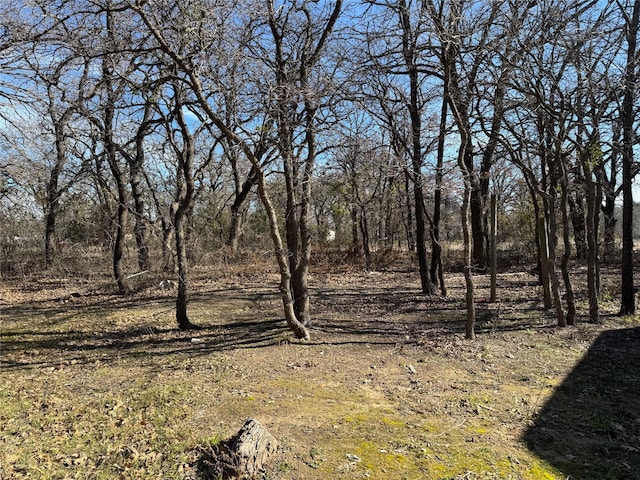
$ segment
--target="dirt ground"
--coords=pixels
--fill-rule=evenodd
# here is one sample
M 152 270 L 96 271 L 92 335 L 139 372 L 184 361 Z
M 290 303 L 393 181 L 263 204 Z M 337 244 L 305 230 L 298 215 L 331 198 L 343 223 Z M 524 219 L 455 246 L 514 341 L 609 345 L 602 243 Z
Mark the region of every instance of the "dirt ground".
M 477 275 L 478 339 L 464 340 L 463 278 L 448 273 L 448 297 L 421 295 L 417 273 L 406 267 L 366 273 L 356 268 L 315 267 L 311 276 L 313 319 L 310 342 L 293 339 L 282 318 L 276 271 L 268 259 L 261 264 L 221 264 L 193 272 L 190 319 L 205 329 L 184 333 L 175 329 L 172 284 L 141 274 L 137 292 L 129 297 L 115 296 L 108 276 L 22 276 L 1 283 L 0 394 L 0 478 L 180 478 L 198 478 L 198 450 L 234 435 L 248 417 L 256 418 L 279 442 L 278 454 L 262 476 L 266 479 L 631 479 L 640 477 L 640 339 L 638 318 L 615 318 L 615 278 L 603 283 L 603 322 L 597 325 L 586 323 L 586 294 L 579 288 L 579 325 L 563 329 L 556 328 L 553 313 L 542 308 L 536 277 L 526 272 L 512 271 L 499 274 L 498 303 L 488 303 L 488 277 Z

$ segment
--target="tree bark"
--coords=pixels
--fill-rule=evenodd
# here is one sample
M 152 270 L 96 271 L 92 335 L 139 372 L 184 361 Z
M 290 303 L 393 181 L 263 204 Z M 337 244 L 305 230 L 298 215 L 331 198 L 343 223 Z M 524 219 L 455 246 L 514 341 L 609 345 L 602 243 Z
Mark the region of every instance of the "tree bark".
M 586 230 L 587 252 L 586 256 L 587 264 L 587 280 L 589 303 L 589 315 L 591 323 L 599 323 L 600 319 L 599 312 L 599 291 L 598 270 L 599 254 L 598 249 L 597 228 L 596 226 L 599 221 L 596 186 L 589 167 L 585 164 L 585 175 L 587 190 L 586 194 L 587 200 L 587 211 Z
M 365 262 L 365 267 L 368 272 L 372 267 L 372 257 L 370 247 L 369 227 L 365 209 L 361 206 L 360 213 L 360 229 L 362 241 L 362 249 L 364 254 Z
M 129 157 L 129 165 L 130 181 L 134 212 L 134 234 L 136 242 L 138 266 L 141 271 L 147 271 L 150 267 L 149 248 L 146 237 L 147 229 L 147 223 L 146 218 L 142 184 L 142 169 L 144 168 L 145 150 L 144 140 L 146 132 L 146 123 L 149 113 L 150 107 L 148 104 L 145 108 L 145 113 L 143 121 L 136 135 L 135 146 L 135 155 Z
M 189 272 L 188 239 L 188 221 L 193 211 L 196 194 L 194 174 L 194 161 L 196 153 L 194 135 L 191 131 L 183 113 L 184 102 L 182 97 L 183 93 L 178 85 L 173 84 L 173 90 L 175 94 L 175 120 L 179 127 L 182 144 L 180 145 L 172 137 L 175 127 L 172 121 L 166 121 L 166 128 L 177 159 L 176 177 L 177 183 L 176 199 L 172 209 L 174 213 L 173 223 L 175 232 L 176 256 L 178 275 L 178 284 L 176 302 L 176 321 L 180 330 L 197 330 L 201 328 L 190 321 L 187 311 L 188 303 Z
M 58 145 L 60 143 L 56 134 L 56 163 L 51 171 L 47 187 L 46 219 L 45 232 L 45 264 L 47 268 L 52 265 L 55 252 L 55 234 L 60 192 L 58 186 L 62 163 L 60 162 L 60 158 L 64 159 L 64 152 L 59 151 L 63 146 L 64 140 L 62 140 L 62 144 Z
M 604 169 L 598 170 L 599 183 L 602 185 L 604 197 L 604 203 L 601 207 L 604 223 L 604 244 L 603 253 L 606 257 L 616 251 L 615 244 L 615 230 L 617 223 L 617 219 L 615 218 L 616 200 L 619 192 L 617 190 L 617 181 L 619 173 L 619 165 L 618 161 L 620 152 L 620 133 L 621 127 L 620 122 L 614 122 L 613 128 L 612 147 L 606 174 Z
M 551 281 L 551 288 L 558 326 L 563 327 L 567 326 L 565 314 L 563 308 L 562 297 L 560 291 L 560 284 L 556 268 L 557 248 L 556 206 L 556 196 L 555 187 L 551 187 L 552 192 L 549 196 L 548 243 L 549 247 L 548 268 Z
M 285 319 L 287 324 L 297 338 L 309 340 L 310 336 L 308 331 L 304 324 L 298 320 L 295 313 L 294 302 L 290 287 L 291 278 L 287 252 L 284 251 L 282 240 L 279 232 L 278 221 L 274 208 L 266 189 L 264 174 L 261 170 L 258 170 L 258 193 L 260 197 L 269 221 L 271 238 L 275 247 L 276 258 L 279 266 L 280 276 L 280 291 L 284 309 Z
M 184 222 L 185 216 L 184 208 L 179 207 L 176 211 L 174 221 L 176 250 L 178 273 L 176 304 L 176 321 L 180 330 L 184 330 L 197 329 L 198 327 L 191 323 L 188 317 L 188 270 L 187 251 Z
M 410 154 L 411 158 L 412 176 L 414 180 L 414 201 L 416 228 L 416 247 L 422 292 L 431 296 L 435 292 L 434 284 L 430 281 L 430 276 L 426 244 L 427 240 L 427 230 L 426 226 L 424 190 L 422 171 L 423 162 L 422 126 L 420 99 L 420 74 L 418 66 L 418 54 L 414 37 L 415 33 L 412 28 L 409 10 L 404 0 L 400 4 L 399 12 L 402 29 L 402 48 L 404 60 L 408 72 L 409 88 L 409 100 L 407 107 L 409 112 L 411 133 L 411 149 Z
M 568 203 L 571 214 L 571 221 L 573 229 L 577 258 L 582 259 L 586 259 L 587 253 L 586 224 L 585 211 L 584 205 L 585 203 L 585 197 L 577 191 L 574 198 L 570 194 L 568 197 Z M 582 182 L 586 180 L 579 175 L 579 179 L 576 179 L 577 187 L 582 188 Z
M 245 480 L 262 478 L 266 466 L 273 460 L 278 448 L 278 442 L 258 421 L 252 418 L 248 418 L 242 428 L 231 438 L 213 447 L 198 448 L 199 458 L 196 464 L 198 472 L 198 478 L 234 480 Z
M 568 198 L 569 194 L 568 181 L 566 171 L 563 167 L 561 182 L 561 189 L 560 208 L 562 216 L 563 234 L 563 239 L 564 251 L 561 264 L 561 269 L 565 291 L 565 296 L 567 304 L 566 325 L 574 325 L 576 313 L 575 298 L 569 269 L 569 265 L 572 253 L 571 248 L 571 242 L 569 225 L 570 223 L 568 211 Z
M 416 252 L 416 243 L 414 235 L 415 228 L 414 227 L 413 214 L 413 210 L 411 198 L 410 187 L 410 176 L 408 171 L 405 167 L 404 172 L 404 180 L 405 190 L 404 194 L 407 219 L 406 223 L 407 247 L 409 252 Z
M 448 105 L 446 100 L 448 92 L 444 91 L 442 100 L 437 152 L 435 181 L 434 202 L 434 206 L 432 228 L 432 250 L 430 274 L 432 283 L 439 285 L 440 291 L 444 297 L 447 293 L 444 277 L 442 261 L 442 249 L 440 241 L 440 231 L 442 200 L 442 193 L 444 154 L 446 139 L 447 127 Z
M 543 306 L 548 309 L 553 306 L 551 295 L 550 275 L 549 246 L 547 224 L 546 218 L 543 212 L 540 212 L 540 216 L 538 218 L 536 230 L 539 244 L 539 253 L 540 275 L 541 282 L 543 289 Z
M 240 235 L 242 219 L 242 209 L 250 193 L 252 188 L 256 185 L 257 181 L 255 171 L 252 167 L 247 178 L 242 184 L 241 188 L 236 189 L 236 194 L 231 210 L 229 232 L 228 238 L 226 244 L 233 251 L 237 250 Z
M 128 208 L 128 198 L 124 174 L 118 162 L 113 129 L 115 114 L 115 98 L 116 94 L 113 83 L 113 73 L 111 65 L 112 59 L 105 55 L 102 61 L 102 76 L 106 90 L 105 101 L 103 108 L 103 138 L 106 157 L 117 188 L 118 203 L 112 256 L 113 262 L 113 271 L 119 294 L 124 295 L 129 291 L 125 280 L 123 260 Z M 108 7 L 106 11 L 105 27 L 109 38 L 114 45 L 113 37 L 112 10 Z
M 491 197 L 490 220 L 490 249 L 491 253 L 490 258 L 490 271 L 491 275 L 490 290 L 490 302 L 494 303 L 497 299 L 497 199 L 496 194 L 492 194 Z
M 635 314 L 635 295 L 633 257 L 633 204 L 632 183 L 634 175 L 633 170 L 634 157 L 633 148 L 635 142 L 634 117 L 635 87 L 637 83 L 637 39 L 639 27 L 640 11 L 640 0 L 634 0 L 632 15 L 627 17 L 627 41 L 628 45 L 624 87 L 624 94 L 621 114 L 623 135 L 622 161 L 623 165 L 622 171 L 623 211 L 622 219 L 623 225 L 622 246 L 621 299 L 620 315 L 626 315 Z
M 466 289 L 466 306 L 467 312 L 465 326 L 465 337 L 472 340 L 475 339 L 475 302 L 474 298 L 475 288 L 472 271 L 472 253 L 470 219 L 470 211 L 471 183 L 469 179 L 465 178 L 465 188 L 461 210 L 463 237 L 464 261 L 464 274 Z M 463 174 L 468 176 L 468 171 Z

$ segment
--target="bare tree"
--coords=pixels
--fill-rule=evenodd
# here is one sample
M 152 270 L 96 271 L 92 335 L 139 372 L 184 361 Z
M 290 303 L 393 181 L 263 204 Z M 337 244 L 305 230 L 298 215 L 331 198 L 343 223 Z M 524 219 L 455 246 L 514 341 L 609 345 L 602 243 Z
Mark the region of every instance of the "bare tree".
M 206 118 L 219 131 L 222 136 L 238 146 L 254 168 L 258 179 L 258 193 L 267 215 L 269 221 L 271 237 L 273 242 L 280 272 L 280 290 L 287 324 L 298 338 L 309 339 L 309 332 L 296 315 L 291 287 L 291 272 L 287 254 L 283 246 L 276 210 L 272 202 L 267 188 L 265 168 L 251 142 L 251 138 L 244 138 L 234 131 L 214 109 L 206 92 L 201 72 L 206 70 L 200 62 L 207 58 L 199 58 L 193 50 L 182 51 L 175 48 L 176 45 L 170 35 L 184 35 L 188 33 L 180 26 L 183 19 L 181 8 L 172 2 L 164 4 L 165 9 L 161 12 L 142 3 L 130 4 L 133 11 L 137 13 L 158 44 L 158 48 L 183 76 L 183 81 L 193 93 L 195 102 Z M 195 46 L 198 53 L 209 53 L 196 42 L 203 42 L 208 45 L 209 38 L 204 32 L 208 31 L 219 32 L 225 26 L 224 21 L 232 15 L 234 11 L 226 10 L 216 11 L 218 18 L 207 18 L 207 12 L 203 9 L 196 12 L 203 15 L 199 18 L 191 17 L 200 35 L 195 34 L 191 37 L 196 43 L 182 44 Z M 207 31 L 207 22 L 219 22 L 216 28 Z M 173 32 L 168 28 L 172 20 L 176 22 Z
M 210 162 L 214 159 L 217 141 L 209 146 L 208 153 L 200 163 L 196 165 L 197 154 L 196 145 L 199 136 L 206 132 L 206 123 L 190 127 L 186 119 L 186 113 L 188 109 L 185 96 L 184 85 L 178 82 L 173 82 L 169 85 L 168 114 L 165 118 L 164 124 L 166 131 L 166 137 L 176 158 L 175 166 L 176 182 L 175 200 L 172 209 L 176 251 L 178 276 L 178 283 L 176 303 L 176 320 L 180 330 L 200 329 L 190 321 L 187 313 L 189 278 L 187 224 L 192 215 L 197 193 L 196 181 Z
M 392 148 L 399 159 L 408 159 L 406 167 L 407 179 L 411 181 L 413 197 L 406 202 L 414 207 L 407 214 L 415 220 L 415 248 L 417 255 L 422 291 L 427 294 L 435 294 L 438 278 L 430 275 L 427 243 L 434 230 L 433 220 L 427 211 L 426 198 L 425 156 L 435 143 L 426 140 L 424 122 L 432 77 L 438 75 L 432 64 L 433 52 L 428 49 L 428 17 L 418 2 L 404 0 L 397 2 L 367 2 L 372 20 L 365 26 L 362 64 L 359 69 L 367 80 L 363 89 L 370 98 L 370 109 L 390 135 Z
M 291 287 L 294 297 L 296 317 L 305 325 L 310 325 L 308 274 L 311 251 L 311 237 L 309 227 L 309 214 L 311 202 L 311 180 L 318 152 L 318 122 L 322 109 L 323 96 L 327 95 L 327 82 L 332 81 L 330 76 L 315 77 L 314 72 L 318 69 L 329 39 L 341 12 L 342 1 L 338 0 L 329 7 L 320 9 L 310 1 L 295 2 L 289 6 L 282 5 L 279 9 L 269 0 L 267 4 L 267 24 L 272 37 L 267 41 L 273 44 L 273 52 L 264 52 L 273 70 L 274 81 L 273 88 L 274 92 L 273 105 L 270 112 L 277 130 L 277 146 L 283 164 L 286 192 L 285 224 L 289 266 L 291 274 Z

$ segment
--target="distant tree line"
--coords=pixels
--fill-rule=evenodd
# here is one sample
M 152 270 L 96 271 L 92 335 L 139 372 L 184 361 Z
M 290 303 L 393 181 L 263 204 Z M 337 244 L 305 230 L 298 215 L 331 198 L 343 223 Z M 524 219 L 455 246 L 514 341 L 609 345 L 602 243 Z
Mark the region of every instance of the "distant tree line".
M 475 316 L 474 273 L 490 268 L 490 196 L 498 198 L 499 240 L 531 248 L 538 266 L 546 308 L 554 308 L 560 326 L 574 324 L 576 313 L 570 261 L 576 257 L 586 261 L 590 320 L 599 321 L 600 257 L 618 251 L 621 264 L 621 314 L 634 313 L 632 182 L 637 170 L 640 51 L 637 46 L 640 0 L 610 2 L 554 0 L 397 0 L 274 1 L 270 0 L 65 0 L 41 1 L 7 0 L 0 6 L 0 215 L 4 264 L 9 265 L 13 254 L 37 235 L 44 267 L 51 268 L 68 243 L 109 249 L 114 282 L 121 295 L 130 292 L 127 248 L 135 249 L 136 270 L 161 269 L 177 273 L 176 322 L 181 329 L 197 328 L 187 316 L 189 269 L 199 248 L 236 250 L 270 242 L 279 268 L 281 294 L 287 323 L 298 338 L 308 338 L 311 322 L 308 277 L 313 245 L 330 245 L 362 258 L 366 268 L 375 268 L 375 253 L 389 248 L 414 252 L 424 295 L 446 294 L 442 254 L 453 241 L 460 242 L 467 292 L 467 337 L 473 337 Z

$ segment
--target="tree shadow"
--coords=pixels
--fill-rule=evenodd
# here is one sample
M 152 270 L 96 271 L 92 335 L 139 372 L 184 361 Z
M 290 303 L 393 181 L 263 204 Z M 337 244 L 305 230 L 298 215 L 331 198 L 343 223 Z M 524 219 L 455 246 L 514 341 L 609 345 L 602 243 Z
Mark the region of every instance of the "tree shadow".
M 578 479 L 640 479 L 640 328 L 604 331 L 594 342 L 583 358 L 558 388 L 523 435 L 523 440 L 531 451 L 558 469 L 566 476 Z
M 260 285 L 248 289 L 241 286 L 231 286 L 195 292 L 190 301 L 203 305 L 220 301 L 237 303 L 245 308 L 228 315 L 214 315 L 209 319 L 193 318 L 194 323 L 203 326 L 203 330 L 182 332 L 174 328 L 156 326 L 156 317 L 172 316 L 174 300 L 170 293 L 155 291 L 142 292 L 132 296 L 120 296 L 102 292 L 70 292 L 58 298 L 8 305 L 2 312 L 7 318 L 34 319 L 29 328 L 21 328 L 17 324 L 0 332 L 0 341 L 4 355 L 0 356 L 0 369 L 58 367 L 66 362 L 77 364 L 106 363 L 117 361 L 124 357 L 149 359 L 177 354 L 196 356 L 233 349 L 261 348 L 296 341 L 281 316 L 276 290 Z M 418 344 L 426 337 L 460 334 L 464 331 L 463 303 L 458 299 L 423 295 L 415 287 L 375 285 L 366 287 L 325 287 L 314 290 L 312 314 L 312 342 L 300 342 L 301 345 L 334 344 L 366 344 L 393 345 Z M 478 334 L 549 326 L 547 321 L 536 326 L 531 318 L 496 322 L 495 316 L 486 305 L 487 312 L 481 314 L 477 326 Z M 113 311 L 138 311 L 143 307 L 150 311 L 141 317 L 144 321 L 125 327 L 101 326 L 102 319 L 107 319 Z M 66 329 L 62 324 L 77 326 Z

